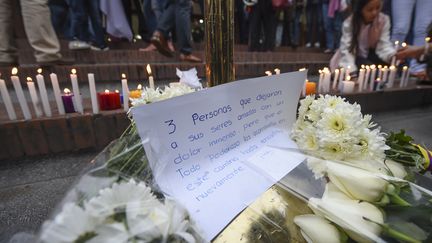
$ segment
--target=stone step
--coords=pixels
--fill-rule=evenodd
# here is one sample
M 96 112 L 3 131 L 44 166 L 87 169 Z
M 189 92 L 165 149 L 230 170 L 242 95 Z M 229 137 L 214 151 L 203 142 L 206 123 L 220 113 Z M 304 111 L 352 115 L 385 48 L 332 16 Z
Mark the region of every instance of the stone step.
M 119 81 L 123 72 L 129 80 L 147 80 L 148 76 L 145 68 L 148 62 L 143 61 L 139 63 L 119 63 L 97 64 L 77 64 L 69 66 L 56 66 L 44 69 L 43 74 L 47 83 L 50 83 L 49 74 L 56 73 L 60 83 L 70 83 L 69 75 L 72 68 L 76 69 L 79 80 L 82 84 L 87 82 L 87 73 L 94 73 L 97 82 L 115 81 Z M 240 79 L 254 77 L 263 76 L 266 71 L 278 68 L 283 72 L 295 71 L 301 68 L 305 67 L 309 69 L 309 74 L 317 73 L 317 70 L 328 65 L 328 61 L 305 61 L 299 60 L 297 61 L 284 62 L 282 61 L 260 62 L 241 62 L 235 63 L 236 79 Z M 159 80 L 168 81 L 177 80 L 176 69 L 185 70 L 196 67 L 200 78 L 205 78 L 205 67 L 204 63 L 193 64 L 195 63 L 174 62 L 166 63 L 155 63 L 151 64 L 152 71 L 156 82 Z M 30 77 L 34 78 L 36 74 L 37 65 L 23 65 L 19 67 L 18 75 L 23 85 L 26 81 L 26 77 Z M 12 87 L 9 77 L 12 69 L 11 68 L 0 68 L 0 73 L 3 73 L 2 78 L 6 80 L 6 84 L 10 87 Z

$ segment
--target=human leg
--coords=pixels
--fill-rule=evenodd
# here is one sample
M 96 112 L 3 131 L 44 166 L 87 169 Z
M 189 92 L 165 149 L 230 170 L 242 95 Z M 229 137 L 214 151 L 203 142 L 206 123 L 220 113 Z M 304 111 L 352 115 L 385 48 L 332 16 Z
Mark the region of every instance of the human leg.
M 0 37 L 1 35 L 0 42 L 0 63 L 13 63 L 17 62 L 18 58 L 17 53 L 17 48 L 13 34 L 14 33 L 13 28 L 13 0 L 5 0 L 0 2 Z

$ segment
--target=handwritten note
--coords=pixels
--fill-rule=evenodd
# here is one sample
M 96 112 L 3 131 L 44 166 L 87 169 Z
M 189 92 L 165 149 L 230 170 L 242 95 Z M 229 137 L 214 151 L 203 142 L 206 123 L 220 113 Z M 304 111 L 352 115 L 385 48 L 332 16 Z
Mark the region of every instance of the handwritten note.
M 262 193 L 288 173 L 304 160 L 304 157 L 280 148 L 296 148 L 295 144 L 289 137 L 290 128 L 294 122 L 299 97 L 306 75 L 304 71 L 237 81 L 168 100 L 134 108 L 132 112 L 156 181 L 164 193 L 175 198 L 187 208 L 192 218 L 201 229 L 206 239 L 210 241 L 240 212 L 257 198 Z

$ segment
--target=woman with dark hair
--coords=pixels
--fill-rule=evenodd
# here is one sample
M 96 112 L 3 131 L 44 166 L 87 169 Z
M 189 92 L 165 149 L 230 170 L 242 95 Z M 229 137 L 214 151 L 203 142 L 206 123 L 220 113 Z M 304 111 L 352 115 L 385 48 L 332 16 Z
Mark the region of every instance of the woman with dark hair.
M 358 0 L 353 2 L 353 13 L 344 21 L 342 31 L 342 36 L 340 44 L 340 48 L 332 59 L 331 64 L 332 69 L 339 67 L 347 68 L 349 65 L 352 72 L 357 71 L 357 66 L 364 64 L 366 65 L 375 64 L 388 64 L 396 52 L 394 45 L 390 40 L 390 21 L 389 17 L 381 12 L 382 4 L 382 0 Z

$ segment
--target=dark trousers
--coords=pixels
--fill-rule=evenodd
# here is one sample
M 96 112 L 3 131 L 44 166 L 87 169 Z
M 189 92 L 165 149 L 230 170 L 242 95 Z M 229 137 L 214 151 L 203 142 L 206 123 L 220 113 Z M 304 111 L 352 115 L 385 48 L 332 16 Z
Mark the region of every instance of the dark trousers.
M 187 55 L 191 53 L 192 51 L 191 26 L 191 0 L 167 0 L 164 9 L 160 18 L 157 26 L 157 30 L 161 31 L 166 38 L 171 30 L 175 25 L 177 42 L 177 46 L 181 53 Z
M 275 46 L 276 18 L 275 10 L 273 8 L 271 0 L 260 0 L 257 4 L 252 7 L 252 11 L 250 14 L 250 18 L 249 47 L 249 51 L 273 51 Z
M 322 14 L 321 5 L 319 4 L 309 4 L 306 9 L 307 21 L 307 42 L 312 44 L 318 42 L 320 42 L 320 33 L 322 33 Z
M 91 0 L 69 0 L 69 4 L 71 11 L 71 28 L 72 36 L 82 41 L 92 41 L 97 46 L 101 48 L 106 47 L 105 38 L 105 32 L 102 26 L 102 21 L 100 12 L 99 7 L 99 1 Z M 89 27 L 89 18 L 93 35 L 90 32 Z
M 362 65 L 373 65 L 371 64 L 380 65 L 387 65 L 389 64 L 379 58 L 375 51 L 375 49 L 369 49 L 368 56 L 367 58 L 357 56 L 356 59 L 356 64 L 359 68 Z

